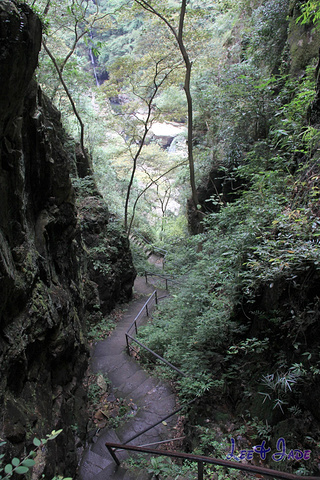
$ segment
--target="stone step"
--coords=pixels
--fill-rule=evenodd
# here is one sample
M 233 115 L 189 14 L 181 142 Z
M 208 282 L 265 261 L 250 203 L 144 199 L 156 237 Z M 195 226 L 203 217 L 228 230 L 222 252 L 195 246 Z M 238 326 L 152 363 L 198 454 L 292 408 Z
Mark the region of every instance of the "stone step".
M 91 480 L 95 479 L 97 475 L 110 465 L 115 462 L 110 458 L 106 458 L 96 453 L 89 448 L 85 453 L 82 459 L 80 467 L 80 471 L 79 480 Z
M 111 336 L 103 340 L 102 340 L 97 343 L 94 348 L 92 357 L 95 358 L 100 357 L 111 356 L 120 354 L 122 350 L 122 346 L 120 344 L 120 347 L 116 341 L 115 343 Z
M 136 422 L 132 422 L 125 425 L 121 426 L 118 430 L 124 442 L 128 443 L 128 445 L 134 445 L 138 446 L 156 442 L 159 441 L 164 440 L 168 438 L 165 432 L 164 427 L 162 424 L 155 427 L 133 440 L 130 439 L 137 434 L 140 434 L 148 427 L 142 423 Z
M 120 465 L 119 467 L 115 465 L 108 467 L 95 477 L 95 480 L 146 480 L 150 479 L 150 475 L 143 472 L 138 472 L 136 474 L 129 472 L 124 468 Z
M 131 398 L 138 398 L 140 395 L 139 388 L 142 388 L 142 385 L 150 378 L 146 372 L 140 368 L 140 369 L 135 372 L 126 382 L 119 383 L 119 377 L 117 377 L 115 373 L 111 372 L 109 375 L 110 380 L 115 382 L 114 385 L 121 396 L 128 396 Z M 137 391 L 137 395 L 133 395 L 135 391 Z
M 98 372 L 106 374 L 111 381 L 112 379 L 110 374 L 114 373 L 113 378 L 119 378 L 121 377 L 122 381 L 127 379 L 134 375 L 141 367 L 134 362 L 131 358 L 124 353 L 112 356 L 101 357 L 97 357 L 91 361 L 91 367 L 94 372 Z
M 142 374 L 138 374 L 138 371 L 135 378 L 140 381 L 135 385 L 131 383 L 127 382 L 122 384 L 114 390 L 121 395 L 125 395 L 136 402 L 140 399 L 139 405 L 142 406 L 142 402 L 146 395 L 150 395 L 149 391 L 150 393 L 157 386 L 159 382 L 156 378 L 150 377 L 145 378 L 145 372 Z
M 160 391 L 160 394 L 156 391 L 151 390 L 143 400 L 143 409 L 151 412 L 156 411 L 158 415 L 162 416 L 162 417 L 167 415 L 174 411 L 176 408 L 175 396 L 170 392 L 164 391 Z M 137 407 L 142 406 L 140 399 L 137 399 Z M 155 409 L 155 400 L 158 401 L 157 407 Z
M 113 464 L 107 467 L 95 477 L 95 480 L 124 480 L 127 473 L 126 469 L 120 466 L 117 466 L 114 461 Z
M 92 445 L 91 450 L 102 457 L 107 459 L 110 461 L 114 462 L 104 443 L 109 442 L 121 444 L 122 440 L 119 439 L 122 437 L 117 434 L 114 430 L 102 429 L 99 433 L 95 441 L 94 445 Z M 117 452 L 117 458 L 119 455 L 119 459 L 122 460 L 127 457 L 127 453 L 125 451 Z

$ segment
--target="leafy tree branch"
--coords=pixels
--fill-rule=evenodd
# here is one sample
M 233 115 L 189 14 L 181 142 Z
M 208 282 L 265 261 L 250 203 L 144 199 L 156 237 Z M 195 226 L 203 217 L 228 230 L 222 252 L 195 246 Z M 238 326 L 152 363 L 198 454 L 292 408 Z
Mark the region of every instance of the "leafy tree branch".
M 55 58 L 47 46 L 43 38 L 42 43 L 44 48 L 46 52 L 50 58 L 56 70 L 59 77 L 61 83 L 70 102 L 74 113 L 80 125 L 80 145 L 83 156 L 88 160 L 84 145 L 84 124 L 79 113 L 77 109 L 74 101 L 64 80 L 60 69 Z
M 187 164 L 187 163 L 188 162 L 184 161 L 180 163 L 176 165 L 175 165 L 165 172 L 160 175 L 155 179 L 151 180 L 151 182 L 138 194 L 133 206 L 133 211 L 128 231 L 128 235 L 130 235 L 131 230 L 135 214 L 136 207 L 139 200 L 146 192 L 152 185 L 157 184 L 157 183 L 161 178 L 165 177 L 174 170 L 178 168 Z
M 149 97 L 143 99 L 146 104 L 147 110 L 146 118 L 143 122 L 144 126 L 143 129 L 143 133 L 139 143 L 139 147 L 133 156 L 133 165 L 127 191 L 125 203 L 125 214 L 124 225 L 126 230 L 128 230 L 128 213 L 129 201 L 132 187 L 137 167 L 137 163 L 140 155 L 145 144 L 146 138 L 150 130 L 152 125 L 152 121 L 153 103 L 156 96 L 160 88 L 167 79 L 172 71 L 171 68 L 169 71 L 165 71 L 161 66 L 163 59 L 157 61 L 155 66 L 155 70 L 152 82 L 153 84 L 152 91 Z M 129 232 L 130 232 L 132 221 L 130 223 Z

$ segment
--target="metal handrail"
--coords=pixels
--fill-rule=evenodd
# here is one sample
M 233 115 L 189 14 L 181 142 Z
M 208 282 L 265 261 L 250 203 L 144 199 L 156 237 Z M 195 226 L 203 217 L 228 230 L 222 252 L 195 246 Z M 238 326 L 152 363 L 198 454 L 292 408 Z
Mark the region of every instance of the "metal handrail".
M 148 276 L 154 276 L 159 277 L 164 280 L 165 280 L 165 289 L 168 290 L 168 282 L 179 284 L 180 282 L 171 277 L 173 277 L 173 275 L 168 276 L 168 275 L 159 274 L 151 272 L 145 271 L 145 275 L 146 283 L 148 283 Z
M 301 476 L 263 467 L 242 463 L 236 463 L 230 460 L 217 459 L 217 458 L 191 454 L 181 452 L 165 451 L 130 445 L 119 444 L 110 442 L 106 442 L 105 445 L 116 464 L 120 466 L 120 462 L 113 449 L 122 450 L 126 450 L 136 452 L 182 459 L 183 460 L 189 460 L 198 464 L 198 480 L 203 480 L 203 464 L 212 464 L 244 471 L 251 473 L 254 473 L 279 479 L 290 480 L 319 480 L 320 477 L 310 476 Z
M 150 242 L 142 235 L 136 230 L 133 231 L 135 237 L 137 237 L 139 238 L 152 249 L 153 252 L 157 252 L 164 257 L 165 257 L 168 252 L 167 251 L 167 250 L 155 246 Z
M 145 312 L 148 318 L 149 314 L 149 310 L 150 302 L 151 304 L 154 299 L 156 306 L 158 302 L 157 290 L 155 290 L 145 303 L 139 312 L 136 316 L 131 324 L 127 330 L 126 335 L 129 334 L 130 330 L 135 326 L 135 330 L 137 334 L 138 332 L 138 321 L 144 316 Z M 129 354 L 130 356 L 130 352 L 128 352 Z
M 126 333 L 127 345 L 127 349 L 131 348 L 130 347 L 128 340 L 129 338 L 140 346 L 145 349 L 159 360 L 166 364 L 168 366 L 173 369 L 178 373 L 183 376 L 185 376 L 187 375 L 168 361 L 159 355 L 155 352 L 150 349 L 141 342 L 131 336 L 130 334 Z
M 155 290 L 141 309 L 125 333 L 126 339 L 127 352 L 130 357 L 130 349 L 134 349 L 130 345 L 129 339 L 134 342 L 138 344 L 138 345 L 146 350 L 158 359 L 173 369 L 182 376 L 186 376 L 187 375 L 168 361 L 149 348 L 141 342 L 136 339 L 129 333 L 134 326 L 135 328 L 135 333 L 138 334 L 138 322 L 145 314 L 149 317 L 150 304 L 154 301 L 155 306 L 158 302 L 157 290 Z
M 165 440 L 160 441 L 151 443 L 150 444 L 140 445 L 140 447 L 149 447 L 154 445 L 158 445 L 171 442 L 176 441 L 184 440 L 186 438 L 184 435 L 183 437 L 179 437 Z
M 172 274 L 166 275 L 168 274 L 161 274 L 153 272 L 145 271 L 145 276 L 157 276 L 165 279 L 166 277 L 169 280 L 174 280 L 174 276 Z
M 150 426 L 149 426 L 140 432 L 129 438 L 123 445 L 125 445 L 130 442 L 141 436 L 160 424 L 164 421 L 175 415 L 181 411 L 182 410 L 189 406 L 197 400 L 197 397 L 192 400 L 176 409 L 163 417 L 155 423 Z

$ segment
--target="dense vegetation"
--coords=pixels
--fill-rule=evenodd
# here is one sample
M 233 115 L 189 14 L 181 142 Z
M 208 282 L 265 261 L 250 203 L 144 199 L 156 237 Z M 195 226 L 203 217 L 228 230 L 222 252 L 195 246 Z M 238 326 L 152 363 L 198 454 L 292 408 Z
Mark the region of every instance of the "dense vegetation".
M 303 462 L 282 462 L 275 467 L 312 475 L 317 469 L 319 450 L 319 315 L 320 257 L 319 164 L 320 124 L 317 68 L 319 3 L 281 0 L 200 2 L 189 1 L 186 20 L 186 44 L 193 63 L 191 90 L 194 104 L 193 142 L 199 199 L 203 220 L 201 233 L 189 237 L 186 220 L 187 200 L 189 196 L 185 138 L 177 136 L 175 154 L 163 149 L 150 134 L 152 123 L 172 120 L 182 123 L 188 121 L 179 51 L 160 19 L 140 8 L 137 1 L 125 8 L 120 1 L 71 2 L 66 11 L 67 23 L 51 7 L 43 18 L 49 21 L 47 42 L 60 66 L 70 52 L 63 73 L 86 126 L 86 144 L 92 154 L 100 189 L 122 217 L 130 176 L 133 180 L 128 211 L 134 225 L 154 242 L 167 249 L 166 268 L 180 279 L 170 301 L 161 306 L 152 325 L 145 328 L 141 338 L 153 349 L 191 374 L 187 379 L 177 380 L 177 389 L 183 399 L 200 397 L 186 424 L 186 431 L 193 439 L 188 448 L 220 456 L 227 455 L 231 436 L 238 439 L 237 448 L 247 448 L 266 439 L 274 449 L 278 438 L 285 437 L 290 448 L 311 449 L 311 460 Z M 64 111 L 70 129 L 77 129 L 65 96 L 48 59 L 44 55 L 38 74 L 48 91 Z M 160 7 L 156 1 L 150 2 L 173 22 L 177 21 L 179 2 L 169 0 Z M 75 44 L 68 25 L 76 20 L 83 35 Z M 88 47 L 99 86 L 95 87 L 88 56 Z M 47 2 L 33 1 L 42 13 Z M 64 8 L 68 1 L 50 2 Z M 138 168 L 132 177 L 132 164 Z M 168 199 L 176 204 L 170 210 Z

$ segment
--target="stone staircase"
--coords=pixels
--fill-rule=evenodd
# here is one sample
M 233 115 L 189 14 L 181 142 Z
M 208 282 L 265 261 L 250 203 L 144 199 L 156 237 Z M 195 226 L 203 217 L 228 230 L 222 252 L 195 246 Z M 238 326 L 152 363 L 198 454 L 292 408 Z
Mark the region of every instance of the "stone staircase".
M 128 443 L 135 445 L 144 445 L 172 438 L 172 428 L 176 422 L 176 417 L 172 417 L 135 439 L 131 441 L 133 437 L 175 410 L 175 397 L 168 385 L 145 372 L 139 364 L 131 357 L 127 353 L 125 349 L 126 345 L 125 334 L 132 321 L 139 312 L 154 288 L 150 285 L 146 284 L 143 278 L 138 278 L 135 283 L 135 292 L 144 295 L 129 304 L 129 308 L 120 321 L 110 337 L 97 343 L 94 348 L 91 359 L 91 367 L 92 373 L 102 373 L 108 377 L 112 385 L 112 392 L 115 396 L 128 399 L 133 406 L 132 415 L 125 423 L 115 430 L 101 429 L 95 436 L 92 442 L 85 451 L 79 469 L 78 480 L 136 480 L 146 480 L 151 477 L 145 472 L 139 472 L 138 478 L 121 466 L 117 466 L 105 446 L 105 442 Z M 116 453 L 120 460 L 125 460 L 128 455 L 125 451 Z M 168 294 L 164 290 L 162 294 Z
M 153 249 L 152 249 L 150 244 L 149 244 L 145 241 L 142 240 L 142 238 L 137 236 L 133 234 L 130 234 L 129 239 L 131 243 L 133 243 L 141 249 L 145 254 L 147 258 L 151 256 L 153 252 Z
M 157 267 L 162 269 L 164 268 L 164 264 L 166 251 L 159 249 L 154 249 L 150 243 L 141 236 L 134 233 L 129 236 L 129 241 L 137 246 L 143 251 L 147 258 L 149 263 Z

